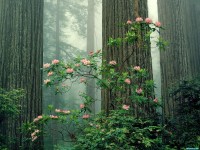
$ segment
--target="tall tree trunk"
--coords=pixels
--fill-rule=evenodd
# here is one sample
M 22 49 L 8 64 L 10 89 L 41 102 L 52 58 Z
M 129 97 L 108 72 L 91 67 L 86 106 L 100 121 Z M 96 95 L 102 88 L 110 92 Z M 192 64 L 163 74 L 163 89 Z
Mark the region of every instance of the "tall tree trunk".
M 3 89 L 21 88 L 25 89 L 26 93 L 23 101 L 21 101 L 21 113 L 18 120 L 10 120 L 6 127 L 3 129 L 7 129 L 5 134 L 15 139 L 13 140 L 16 142 L 12 145 L 10 145 L 10 149 L 19 149 L 19 147 L 23 145 L 22 140 L 22 136 L 19 131 L 19 127 L 20 128 L 24 122 L 32 121 L 37 116 L 42 114 L 42 75 L 41 70 L 43 62 L 42 60 L 43 56 L 43 0 L 0 0 L 0 28 L 1 32 L 0 41 L 0 87 L 5 88 Z
M 94 8 L 95 4 L 94 0 L 88 0 L 88 10 L 87 27 L 87 51 L 88 55 L 89 53 L 94 51 L 94 28 L 95 24 L 94 21 L 95 13 Z M 88 81 L 87 84 L 88 82 L 86 89 L 86 91 L 88 95 L 89 96 L 93 98 L 95 98 L 95 83 L 94 79 L 89 79 L 88 77 Z M 91 109 L 94 113 L 95 111 L 95 103 L 92 103 Z
M 138 65 L 146 69 L 151 73 L 152 72 L 151 59 L 151 52 L 147 50 L 146 51 L 130 45 L 126 44 L 124 44 L 120 47 L 109 47 L 107 44 L 109 37 L 116 38 L 120 37 L 124 37 L 126 31 L 127 30 L 122 27 L 121 26 L 122 23 L 126 23 L 128 19 L 134 21 L 136 17 L 140 16 L 144 18 L 147 17 L 147 11 L 148 13 L 147 4 L 147 0 L 103 0 L 103 29 L 102 27 L 103 33 L 103 59 L 104 59 L 108 62 L 112 60 L 116 60 L 119 65 L 133 52 L 133 54 L 130 59 L 123 64 L 124 68 L 125 67 L 133 65 Z M 108 90 L 103 90 L 102 93 L 102 109 L 106 110 L 107 111 L 110 109 L 111 105 L 112 98 L 111 97 Z M 127 91 L 126 95 L 130 95 L 130 91 Z
M 61 54 L 60 47 L 60 0 L 57 0 L 56 9 L 56 50 L 55 54 L 56 52 L 56 57 L 54 58 L 59 59 L 60 59 L 60 52 Z
M 167 50 L 160 53 L 162 86 L 162 97 L 165 106 L 163 110 L 166 116 L 173 116 L 174 114 L 173 110 L 176 102 L 169 97 L 169 93 L 170 89 L 174 86 L 173 84 L 181 80 L 185 79 L 189 79 L 199 75 L 200 69 L 199 64 L 200 66 L 200 53 L 199 49 L 200 49 L 199 43 L 200 37 L 200 27 L 199 25 L 200 21 L 197 19 L 200 12 L 199 5 L 200 7 L 200 1 L 196 0 L 175 0 L 177 1 L 171 0 L 158 0 L 158 8 L 159 20 L 163 22 L 163 26 L 167 29 L 161 32 L 161 36 L 166 39 L 169 43 Z

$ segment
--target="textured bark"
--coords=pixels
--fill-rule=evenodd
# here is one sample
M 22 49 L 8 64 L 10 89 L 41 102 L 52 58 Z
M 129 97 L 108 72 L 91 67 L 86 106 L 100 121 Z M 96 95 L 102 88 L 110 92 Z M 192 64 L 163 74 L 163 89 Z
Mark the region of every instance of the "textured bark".
M 41 85 L 42 81 L 42 74 L 40 68 L 42 68 L 42 61 L 43 55 L 42 51 L 43 47 L 42 43 L 43 41 L 43 0 L 0 0 L 0 30 L 1 34 L 0 39 L 0 87 L 5 88 L 3 89 L 21 88 L 25 89 L 26 93 L 25 97 L 21 103 L 21 113 L 18 120 L 10 120 L 4 130 L 7 129 L 6 134 L 13 138 L 15 142 L 13 145 L 10 145 L 10 149 L 18 149 L 23 144 L 22 140 L 22 136 L 19 131 L 19 127 L 21 127 L 24 122 L 32 121 L 38 115 L 42 114 L 42 89 Z
M 123 44 L 120 48 L 114 47 L 109 47 L 107 44 L 109 37 L 115 38 L 122 37 L 123 37 L 126 31 L 127 30 L 120 26 L 122 23 L 126 23 L 128 19 L 129 20 L 135 20 L 136 17 L 140 16 L 144 18 L 147 17 L 147 0 L 139 0 L 141 1 L 135 0 L 103 0 L 103 54 L 103 59 L 104 59 L 108 62 L 112 60 L 116 60 L 119 65 L 133 52 L 133 55 L 131 55 L 131 58 L 122 65 L 125 67 L 133 65 L 138 65 L 146 69 L 151 73 L 152 72 L 151 59 L 151 55 L 150 50 L 143 50 L 132 46 L 127 44 Z M 104 90 L 103 92 L 102 90 L 102 109 L 106 110 L 106 111 L 110 109 L 111 97 L 108 90 Z M 126 95 L 130 95 L 130 91 L 127 91 Z
M 173 84 L 181 80 L 185 79 L 189 79 L 199 75 L 200 69 L 199 65 L 200 63 L 199 41 L 200 39 L 200 25 L 199 27 L 200 20 L 197 19 L 200 12 L 200 1 L 196 0 L 167 0 L 169 1 L 163 0 L 158 0 L 158 8 L 159 20 L 163 22 L 163 26 L 167 29 L 161 32 L 161 36 L 166 39 L 170 43 L 166 51 L 162 51 L 160 55 L 161 67 L 162 92 L 162 96 L 164 103 L 164 107 L 163 111 L 166 116 L 173 116 L 173 111 L 175 103 L 169 96 L 169 91 L 173 86 Z

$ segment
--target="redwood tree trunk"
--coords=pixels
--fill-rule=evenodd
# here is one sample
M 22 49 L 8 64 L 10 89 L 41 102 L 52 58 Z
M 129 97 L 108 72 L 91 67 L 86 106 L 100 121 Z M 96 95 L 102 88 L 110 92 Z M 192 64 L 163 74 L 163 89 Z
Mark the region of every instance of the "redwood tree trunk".
M 166 116 L 173 116 L 174 114 L 173 110 L 176 104 L 169 96 L 170 88 L 173 88 L 174 84 L 181 80 L 185 79 L 189 79 L 199 75 L 200 69 L 199 64 L 200 66 L 200 53 L 199 49 L 200 49 L 199 43 L 200 39 L 200 20 L 197 19 L 200 12 L 200 1 L 196 0 L 175 0 L 177 1 L 171 0 L 158 0 L 158 9 L 159 19 L 163 24 L 163 26 L 167 29 L 161 32 L 161 36 L 169 42 L 169 45 L 166 51 L 161 51 L 160 55 L 161 67 L 162 92 L 162 97 L 165 106 L 163 110 Z
M 128 19 L 134 21 L 136 17 L 143 17 L 143 18 L 147 17 L 148 10 L 147 5 L 147 0 L 103 0 L 103 29 L 102 27 L 103 33 L 103 59 L 104 59 L 108 62 L 112 60 L 116 60 L 116 62 L 120 65 L 133 51 L 133 54 L 130 59 L 123 64 L 124 67 L 138 65 L 148 70 L 151 75 L 152 69 L 151 58 L 151 54 L 150 50 L 143 50 L 138 48 L 131 45 L 125 44 L 123 43 L 121 47 L 110 47 L 107 45 L 109 37 L 115 38 L 122 37 L 125 35 L 126 29 L 124 29 L 121 25 L 122 23 L 126 23 Z M 102 93 L 102 109 L 103 109 L 107 111 L 112 108 L 111 107 L 111 103 L 112 99 L 110 95 L 108 90 L 103 90 Z M 130 95 L 130 91 L 127 91 L 126 95 Z M 152 74 L 151 77 L 149 78 L 152 78 Z
M 21 114 L 17 120 L 9 120 L 7 126 L 4 126 L 4 131 L 6 128 L 6 134 L 13 138 L 15 142 L 13 145 L 10 145 L 10 149 L 18 149 L 23 144 L 22 140 L 22 136 L 19 131 L 19 127 L 21 127 L 24 122 L 32 121 L 37 116 L 42 114 L 42 72 L 40 68 L 42 68 L 43 60 L 42 62 L 43 54 L 43 0 L 0 0 L 0 33 L 1 31 L 0 42 L 0 87 L 5 88 L 3 89 L 21 88 L 25 89 L 26 94 L 24 98 L 21 102 Z

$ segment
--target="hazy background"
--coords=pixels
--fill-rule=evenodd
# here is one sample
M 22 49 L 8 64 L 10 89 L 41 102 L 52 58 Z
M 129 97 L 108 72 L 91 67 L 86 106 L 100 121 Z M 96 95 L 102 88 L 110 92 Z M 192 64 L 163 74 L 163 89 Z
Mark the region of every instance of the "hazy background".
M 101 49 L 102 41 L 102 15 L 101 13 L 102 9 L 101 0 L 45 0 L 44 7 L 44 63 L 51 63 L 52 59 L 57 59 L 67 61 L 65 62 L 72 60 L 75 56 L 80 56 L 84 57 L 86 55 L 91 51 L 95 51 Z M 54 105 L 54 109 L 71 109 L 78 108 L 81 101 L 79 94 L 83 92 L 88 92 L 86 85 L 82 83 L 73 84 L 71 89 L 68 93 L 61 95 L 54 95 L 54 88 L 50 88 L 46 89 L 44 86 L 43 98 L 44 96 L 43 103 L 44 113 L 48 113 L 48 105 Z M 53 130 L 49 130 L 45 137 L 45 149 L 51 150 L 52 149 L 67 149 L 67 145 L 71 144 L 62 142 L 61 137 L 57 132 Z M 94 97 L 100 99 L 100 91 L 93 89 L 89 94 Z M 93 110 L 97 113 L 100 109 L 100 101 L 97 101 Z M 59 128 L 59 124 L 51 123 L 47 126 L 54 129 Z M 68 86 L 70 86 L 70 83 L 64 83 Z M 94 84 L 94 81 L 89 85 Z M 44 75 L 44 79 L 47 77 Z M 50 136 L 52 134 L 55 136 Z

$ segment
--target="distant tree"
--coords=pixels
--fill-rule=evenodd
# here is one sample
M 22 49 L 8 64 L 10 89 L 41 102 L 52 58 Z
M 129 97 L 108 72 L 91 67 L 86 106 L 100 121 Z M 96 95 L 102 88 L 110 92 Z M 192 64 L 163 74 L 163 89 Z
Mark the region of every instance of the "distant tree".
M 31 121 L 37 116 L 42 113 L 42 75 L 41 70 L 43 62 L 43 0 L 0 0 L 0 30 L 1 34 L 0 39 L 0 80 L 0 87 L 7 90 L 15 88 L 21 88 L 25 90 L 25 94 L 24 99 L 20 102 L 21 108 L 21 112 L 17 119 L 18 120 L 9 120 L 2 126 L 0 128 L 4 130 L 4 134 L 10 136 L 12 141 L 7 141 L 7 144 L 10 144 L 9 149 L 18 149 L 22 148 L 22 147 L 26 149 L 24 140 L 22 141 L 23 137 L 20 130 L 19 130 L 23 123 Z
M 87 7 L 76 2 L 77 1 L 67 0 L 45 0 L 44 23 L 44 60 L 48 62 L 49 61 L 56 58 L 57 59 L 63 59 L 68 60 L 74 57 L 74 56 L 83 54 L 83 50 L 81 50 L 78 48 L 66 42 L 66 40 L 70 37 L 69 33 L 65 33 L 67 28 L 71 28 L 81 36 L 86 38 L 86 33 L 87 11 Z M 74 18 L 72 23 L 70 18 Z M 69 24 L 73 24 L 72 26 Z
M 90 54 L 92 52 L 94 52 L 94 36 L 95 20 L 95 10 L 94 12 L 95 5 L 95 1 L 93 0 L 88 0 L 88 7 L 87 11 L 88 9 L 87 24 L 87 53 Z M 87 92 L 88 96 L 93 97 L 91 98 L 95 98 L 95 80 L 93 79 L 88 79 Z M 91 108 L 94 113 L 95 111 L 95 104 L 93 103 Z

